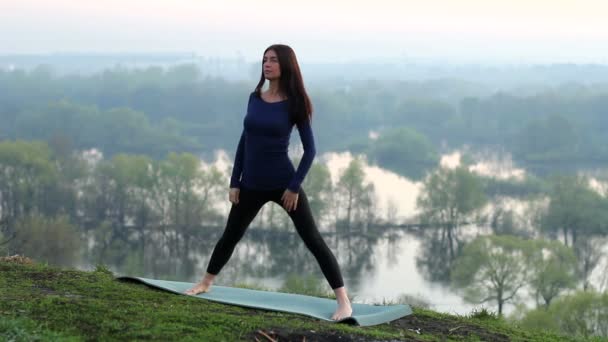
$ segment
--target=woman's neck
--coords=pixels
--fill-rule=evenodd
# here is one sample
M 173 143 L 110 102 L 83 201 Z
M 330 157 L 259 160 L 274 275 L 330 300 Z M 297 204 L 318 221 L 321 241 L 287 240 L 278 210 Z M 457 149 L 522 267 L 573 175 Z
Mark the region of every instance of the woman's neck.
M 281 98 L 285 96 L 281 90 L 280 87 L 279 80 L 270 80 L 269 83 L 269 87 L 267 91 L 268 95 L 274 98 Z

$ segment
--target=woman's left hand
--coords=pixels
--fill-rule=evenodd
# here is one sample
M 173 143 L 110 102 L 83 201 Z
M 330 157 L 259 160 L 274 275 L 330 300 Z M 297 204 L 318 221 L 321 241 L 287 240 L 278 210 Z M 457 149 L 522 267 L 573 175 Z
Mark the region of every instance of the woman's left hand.
M 297 206 L 298 197 L 298 193 L 295 193 L 288 189 L 286 189 L 282 196 L 281 200 L 282 200 L 284 208 L 288 211 L 295 210 Z

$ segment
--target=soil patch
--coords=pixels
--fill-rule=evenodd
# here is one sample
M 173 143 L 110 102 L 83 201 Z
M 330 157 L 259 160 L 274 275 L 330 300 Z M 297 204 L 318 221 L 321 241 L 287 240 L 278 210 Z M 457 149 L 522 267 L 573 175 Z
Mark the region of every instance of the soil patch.
M 417 339 L 406 337 L 405 336 L 399 339 L 385 340 L 380 340 L 373 338 L 358 335 L 346 334 L 338 332 L 307 330 L 295 331 L 291 329 L 279 328 L 258 330 L 246 336 L 245 340 L 264 342 L 286 341 L 301 342 L 313 341 L 317 342 L 333 342 L 337 341 L 350 342 L 377 342 L 418 341 L 422 341 Z
M 419 316 L 412 314 L 393 321 L 389 323 L 392 326 L 405 330 L 422 334 L 430 334 L 436 336 L 446 336 L 444 337 L 454 336 L 467 337 L 473 335 L 478 337 L 484 341 L 506 342 L 510 340 L 508 336 L 504 334 L 489 331 L 481 326 L 456 320 L 444 319 L 440 320 L 429 316 Z

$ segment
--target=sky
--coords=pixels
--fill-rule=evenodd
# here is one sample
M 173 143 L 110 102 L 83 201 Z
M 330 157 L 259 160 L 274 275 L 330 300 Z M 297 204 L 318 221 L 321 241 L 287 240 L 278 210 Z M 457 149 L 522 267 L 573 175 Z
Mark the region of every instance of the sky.
M 305 1 L 249 0 L 16 0 L 0 0 L 0 54 L 23 53 L 80 52 L 193 52 L 203 56 L 226 57 L 242 57 L 250 61 L 258 59 L 267 46 L 274 43 L 288 44 L 297 52 L 298 58 L 316 62 L 367 60 L 391 58 L 432 59 L 463 61 L 497 60 L 516 62 L 537 61 L 587 63 L 608 63 L 608 0 L 365 0 L 309 0 Z

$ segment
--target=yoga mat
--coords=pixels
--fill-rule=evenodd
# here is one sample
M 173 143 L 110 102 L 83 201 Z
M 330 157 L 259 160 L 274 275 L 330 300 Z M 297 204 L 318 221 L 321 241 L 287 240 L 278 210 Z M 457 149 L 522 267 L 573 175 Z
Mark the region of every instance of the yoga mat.
M 335 300 L 304 295 L 256 290 L 222 286 L 212 285 L 210 292 L 190 296 L 226 304 L 230 304 L 245 307 L 299 314 L 316 318 L 321 320 L 333 322 L 342 322 L 363 326 L 371 326 L 389 322 L 412 313 L 411 308 L 404 304 L 378 306 L 369 304 L 351 303 L 353 313 L 351 317 L 335 321 L 330 318 L 338 307 Z M 182 292 L 192 287 L 195 283 L 152 279 L 140 277 L 120 276 L 115 279 L 137 281 L 167 291 L 188 296 Z

